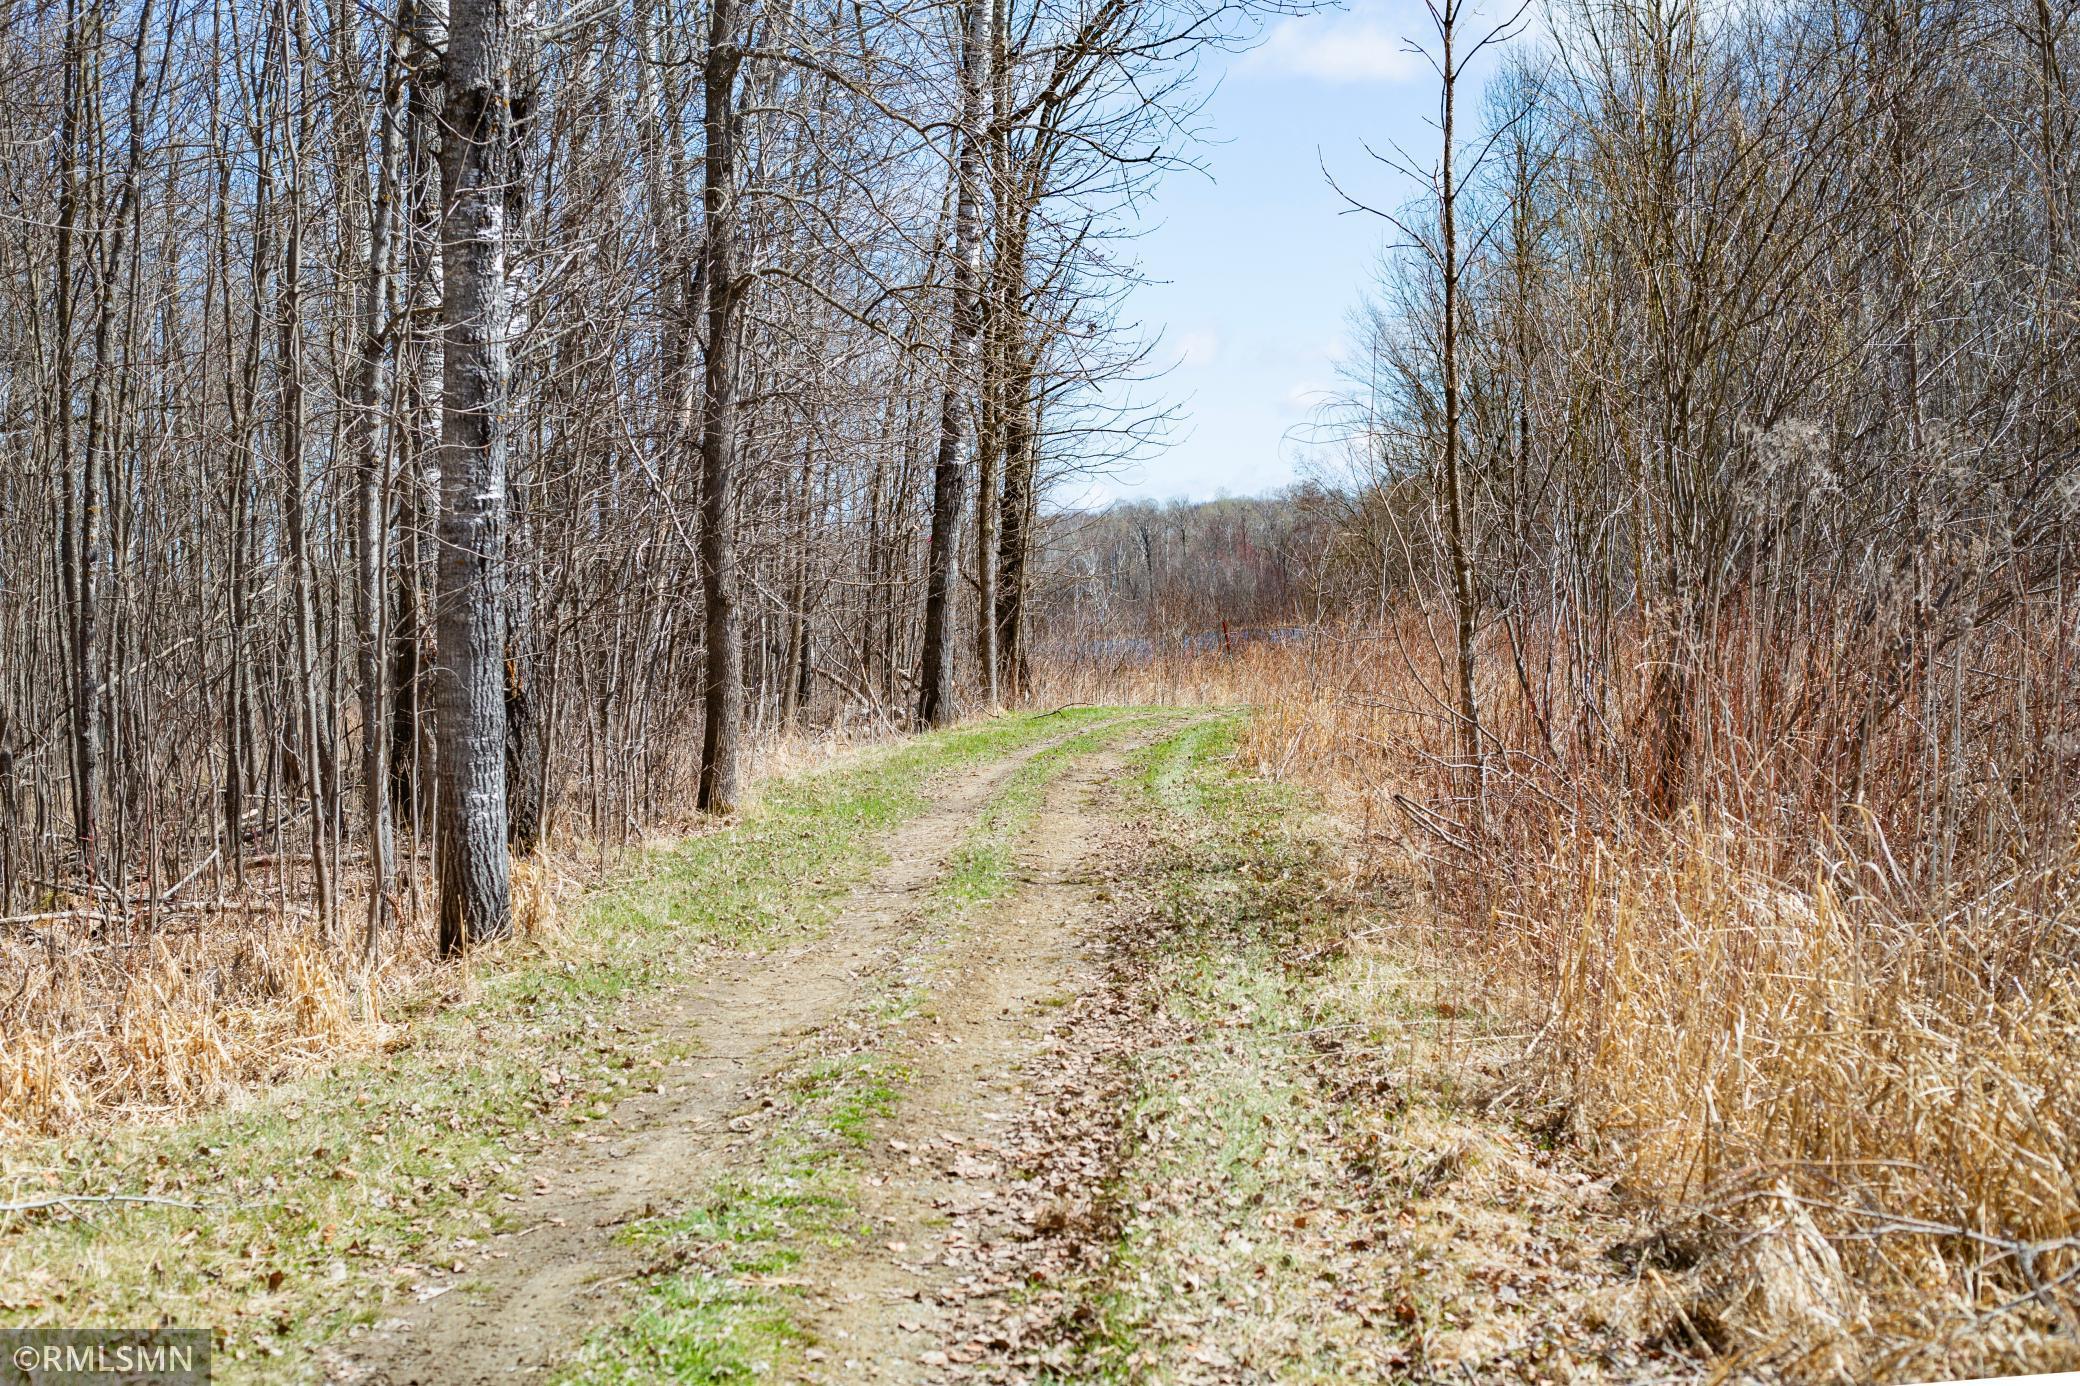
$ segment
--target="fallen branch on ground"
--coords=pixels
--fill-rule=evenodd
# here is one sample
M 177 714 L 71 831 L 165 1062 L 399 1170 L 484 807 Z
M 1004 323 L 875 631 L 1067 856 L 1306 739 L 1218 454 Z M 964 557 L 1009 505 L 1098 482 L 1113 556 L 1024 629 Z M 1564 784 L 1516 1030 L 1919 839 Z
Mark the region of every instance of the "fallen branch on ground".
M 84 1203 L 99 1204 L 127 1203 L 169 1206 L 198 1211 L 202 1205 L 158 1196 L 145 1195 L 108 1194 L 104 1195 L 62 1195 L 16 1203 L 0 1203 L 0 1212 L 27 1212 Z

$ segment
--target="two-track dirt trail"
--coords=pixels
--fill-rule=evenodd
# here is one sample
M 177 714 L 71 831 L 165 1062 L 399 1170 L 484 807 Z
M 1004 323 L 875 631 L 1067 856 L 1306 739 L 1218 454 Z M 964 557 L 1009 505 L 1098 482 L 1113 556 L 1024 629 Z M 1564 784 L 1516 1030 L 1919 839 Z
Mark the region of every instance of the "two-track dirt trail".
M 1608 1181 L 1484 1094 L 1507 1091 L 1511 1036 L 1465 1006 L 1466 984 L 1421 954 L 1422 905 L 1412 891 L 1353 885 L 1340 828 L 1237 761 L 1234 713 L 1125 709 L 1072 718 L 990 761 L 961 763 L 927 787 L 930 805 L 880 842 L 886 858 L 812 937 L 760 954 L 721 951 L 699 980 L 613 1017 L 683 1057 L 599 1121 L 532 1156 L 507 1207 L 517 1220 L 442 1257 L 445 1273 L 402 1287 L 368 1327 L 334 1339 L 320 1366 L 329 1379 L 361 1383 L 938 1382 L 1486 1380 L 1625 1381 L 1688 1379 L 1697 1365 L 1632 1321 L 1625 1278 L 1603 1252 L 1632 1232 Z
M 886 865 L 850 894 L 827 929 L 782 951 L 734 956 L 695 986 L 651 1000 L 630 1021 L 666 1040 L 692 1037 L 688 1052 L 652 1089 L 624 1099 L 602 1124 L 545 1150 L 529 1167 L 522 1226 L 465 1250 L 450 1276 L 416 1286 L 387 1305 L 370 1332 L 337 1344 L 323 1363 L 328 1380 L 397 1384 L 528 1380 L 554 1374 L 586 1338 L 621 1312 L 624 1285 L 647 1270 L 646 1252 L 616 1233 L 628 1224 L 699 1195 L 704 1185 L 758 1157 L 760 1090 L 788 1070 L 859 997 L 915 949 L 920 902 L 944 875 L 981 812 L 1020 770 L 1072 739 L 1066 734 L 956 772 L 935 787 L 933 805 L 885 840 Z M 1075 870 L 1097 841 L 1103 820 L 1083 810 L 1124 754 L 1112 747 L 1076 756 L 1050 786 L 1019 856 L 1023 885 L 1003 929 L 962 929 L 950 957 L 928 959 L 940 1042 L 924 1044 L 900 1107 L 900 1135 L 879 1143 L 865 1213 L 893 1231 L 815 1277 L 848 1288 L 825 1303 L 829 1338 L 860 1343 L 861 1359 L 875 1363 L 913 1361 L 914 1282 L 930 1280 L 934 1234 L 923 1225 L 957 1196 L 957 1185 L 937 1167 L 893 1158 L 894 1150 L 967 1150 L 987 1159 L 990 1094 L 1032 1052 L 1046 1007 L 1059 1002 L 1089 965 L 1079 948 L 1090 888 Z
M 934 1005 L 901 1042 L 911 1079 L 898 1106 L 872 1135 L 859 1195 L 863 1234 L 825 1255 L 811 1257 L 797 1274 L 808 1287 L 810 1336 L 821 1345 L 802 1372 L 805 1380 L 935 1381 L 1014 1345 L 996 1325 L 1025 1272 L 1011 1270 L 1047 1213 L 1051 1191 L 1029 1183 L 1019 1131 L 1062 1053 L 1060 1033 L 1073 1008 L 1103 991 L 1111 889 L 1099 865 L 1124 829 L 1122 780 L 1134 754 L 1154 733 L 1145 731 L 1106 744 L 1049 782 L 1037 811 L 1013 846 L 1015 889 L 957 930 L 934 969 Z

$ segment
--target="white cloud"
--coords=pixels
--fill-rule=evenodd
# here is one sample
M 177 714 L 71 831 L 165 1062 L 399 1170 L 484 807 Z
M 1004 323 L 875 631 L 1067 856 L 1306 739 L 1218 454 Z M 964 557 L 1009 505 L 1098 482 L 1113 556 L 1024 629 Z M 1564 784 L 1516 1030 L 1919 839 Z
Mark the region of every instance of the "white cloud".
M 1426 75 L 1425 61 L 1407 47 L 1411 29 L 1382 14 L 1333 13 L 1286 17 L 1273 27 L 1262 44 L 1244 56 L 1232 69 L 1239 74 L 1309 78 L 1327 83 L 1393 83 Z
M 1222 342 L 1218 332 L 1211 329 L 1180 332 L 1174 340 L 1178 366 L 1206 366 L 1214 363 L 1220 357 Z
M 1291 386 L 1280 403 L 1288 416 L 1305 416 L 1333 397 L 1334 392 L 1331 386 L 1315 381 L 1303 381 Z

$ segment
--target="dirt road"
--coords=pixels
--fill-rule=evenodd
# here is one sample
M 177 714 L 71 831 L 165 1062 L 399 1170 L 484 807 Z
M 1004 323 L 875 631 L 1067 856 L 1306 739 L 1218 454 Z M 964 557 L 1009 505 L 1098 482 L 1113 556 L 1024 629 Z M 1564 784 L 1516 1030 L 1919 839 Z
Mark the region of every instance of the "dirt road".
M 929 989 L 931 1019 L 891 1039 L 916 1056 L 898 1108 L 873 1138 L 861 1209 L 875 1234 L 800 1276 L 832 1291 L 817 1297 L 816 1334 L 840 1346 L 828 1352 L 897 1378 L 948 1360 L 936 1344 L 943 1316 L 936 1307 L 959 1262 L 945 1244 L 978 1191 L 963 1175 L 1003 1167 L 991 1154 L 991 1127 L 1044 1039 L 1048 1016 L 1091 980 L 1092 885 L 1079 869 L 1104 840 L 1106 783 L 1158 723 L 1119 725 L 1103 749 L 1063 758 L 1064 736 L 958 772 L 932 788 L 933 805 L 885 842 L 886 865 L 852 893 L 825 932 L 779 952 L 723 958 L 701 984 L 650 1001 L 635 1020 L 661 1037 L 692 1035 L 691 1051 L 650 1091 L 624 1099 L 598 1127 L 544 1151 L 528 1170 L 524 1226 L 472 1247 L 446 1276 L 418 1285 L 386 1306 L 372 1331 L 339 1347 L 325 1362 L 330 1379 L 376 1383 L 470 1383 L 535 1379 L 565 1365 L 577 1344 L 623 1309 L 626 1285 L 652 1267 L 651 1253 L 618 1230 L 701 1193 L 705 1186 L 759 1156 L 761 1093 L 804 1059 L 867 991 L 907 973 Z M 1019 772 L 1050 754 L 1070 764 L 1044 788 L 1044 800 L 1016 846 L 1018 889 L 1010 899 L 951 929 L 927 924 L 927 899 L 994 796 Z
M 822 929 L 765 952 L 710 946 L 691 981 L 611 1016 L 679 1059 L 596 1122 L 549 1142 L 525 1164 L 503 1228 L 460 1242 L 441 1272 L 395 1289 L 370 1326 L 334 1334 L 319 1363 L 327 1379 L 361 1383 L 748 1381 L 854 1382 L 1133 1380 L 1246 1382 L 1508 1376 L 1627 1381 L 1686 1375 L 1689 1365 L 1638 1339 L 1606 1301 L 1623 1287 L 1599 1250 L 1625 1233 L 1608 1185 L 1472 1097 L 1505 1075 L 1484 1066 L 1481 1022 L 1445 999 L 1464 989 L 1394 941 L 1421 918 L 1410 892 L 1339 885 L 1337 830 L 1231 764 L 1232 717 L 1123 709 L 1073 720 L 939 772 L 918 812 L 880 841 L 884 863 L 841 899 Z
M 1034 1194 L 1016 1133 L 1047 1067 L 1060 1058 L 1056 1039 L 1065 1017 L 1104 989 L 1108 888 L 1094 866 L 1123 829 L 1118 780 L 1144 735 L 1087 756 L 1052 783 L 1016 850 L 1018 889 L 957 931 L 934 964 L 934 1006 L 902 1041 L 911 1077 L 900 1104 L 871 1140 L 859 1201 L 868 1223 L 859 1239 L 806 1263 L 799 1275 L 811 1285 L 808 1321 L 822 1365 L 809 1379 L 911 1381 L 935 1379 L 1011 1344 L 995 1324 L 1013 1280 L 1004 1267 L 1034 1234 Z

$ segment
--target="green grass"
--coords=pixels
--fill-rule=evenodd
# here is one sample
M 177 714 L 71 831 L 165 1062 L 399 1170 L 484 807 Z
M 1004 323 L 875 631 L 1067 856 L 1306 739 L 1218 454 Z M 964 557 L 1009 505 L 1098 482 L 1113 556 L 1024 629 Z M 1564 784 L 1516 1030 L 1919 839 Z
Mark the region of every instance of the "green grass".
M 850 1168 L 825 1154 L 815 1124 L 820 1116 L 830 1137 L 853 1143 L 894 1100 L 895 1087 L 889 1076 L 855 1069 L 830 1069 L 793 1095 L 796 1107 L 771 1140 L 756 1170 L 728 1177 L 683 1210 L 631 1225 L 625 1236 L 662 1249 L 655 1269 L 644 1277 L 635 1310 L 591 1335 L 559 1379 L 568 1382 L 603 1383 L 746 1381 L 775 1372 L 805 1341 L 790 1297 L 779 1282 L 798 1266 L 808 1245 L 843 1243 L 857 1230 Z
M 777 1289 L 814 1242 L 835 1243 L 850 1237 L 854 1215 L 849 1170 L 818 1156 L 818 1141 L 796 1119 L 781 1129 L 756 1171 L 724 1179 L 699 1200 L 677 1213 L 636 1222 L 623 1233 L 629 1240 L 660 1249 L 656 1268 L 645 1277 L 636 1308 L 619 1322 L 590 1336 L 559 1379 L 585 1383 L 737 1382 L 768 1375 L 805 1342 L 789 1301 Z M 795 1096 L 802 1110 L 824 1110 L 840 1134 L 853 1120 L 864 1124 L 892 1086 L 885 1081 L 832 1071 Z
M 787 1309 L 775 1305 L 768 1294 L 731 1275 L 698 1274 L 675 1277 L 657 1290 L 627 1334 L 611 1348 L 589 1347 L 574 1368 L 574 1379 L 598 1382 L 651 1383 L 655 1382 L 712 1383 L 749 1381 L 769 1373 L 773 1364 L 801 1343 L 800 1333 Z
M 14 1199 L 62 1192 L 152 1194 L 196 1203 L 197 1209 L 117 1204 L 8 1218 L 0 1227 L 0 1326 L 165 1322 L 218 1329 L 218 1371 L 226 1381 L 310 1374 L 309 1351 L 347 1325 L 372 1318 L 399 1263 L 430 1261 L 457 1236 L 481 1237 L 499 1226 L 497 1210 L 529 1153 L 554 1134 L 599 1118 L 620 1095 L 650 1082 L 680 1051 L 670 1038 L 641 1033 L 613 1018 L 619 1006 L 666 983 L 701 943 L 759 947 L 821 927 L 844 892 L 879 862 L 879 837 L 926 806 L 925 783 L 935 773 L 1104 720 L 1106 712 L 1078 710 L 1051 716 L 1008 716 L 866 753 L 841 768 L 769 784 L 734 828 L 638 855 L 613 884 L 593 894 L 553 954 L 511 944 L 450 975 L 465 997 L 429 998 L 402 1018 L 401 1046 L 271 1088 L 219 1112 L 170 1127 L 131 1126 L 74 1140 L 19 1145 L 0 1153 L 0 1193 Z
M 1204 1370 L 1175 1353 L 1223 1355 L 1275 1380 L 1331 1382 L 1375 1376 L 1380 1363 L 1358 1347 L 1371 1333 L 1339 1300 L 1341 1214 L 1331 1207 L 1350 1178 L 1336 1136 L 1340 1114 L 1317 1082 L 1318 1059 L 1305 1038 L 1326 1019 L 1319 994 L 1321 944 L 1336 921 L 1320 886 L 1334 840 L 1303 795 L 1239 772 L 1232 759 L 1239 716 L 1192 724 L 1143 753 L 1136 778 L 1148 813 L 1150 845 L 1140 871 L 1160 927 L 1142 939 L 1142 991 L 1155 1011 L 1155 1032 L 1180 1038 L 1139 1052 L 1127 1064 L 1131 1088 L 1123 1159 L 1106 1192 L 1119 1229 L 1101 1270 L 1072 1287 L 1085 1308 L 1074 1317 L 1073 1381 L 1162 1381 Z

